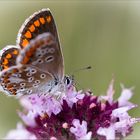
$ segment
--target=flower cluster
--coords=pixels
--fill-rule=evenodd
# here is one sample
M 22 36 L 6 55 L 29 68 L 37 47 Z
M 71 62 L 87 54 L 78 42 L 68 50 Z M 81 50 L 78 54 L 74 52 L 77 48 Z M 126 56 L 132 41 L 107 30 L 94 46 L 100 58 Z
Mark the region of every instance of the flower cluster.
M 24 123 L 24 125 L 18 123 L 17 129 L 10 131 L 5 138 L 10 139 L 16 139 L 21 138 L 30 139 L 65 140 L 89 140 L 93 138 L 100 140 L 119 139 L 125 137 L 130 134 L 133 130 L 133 125 L 138 122 L 140 122 L 140 118 L 132 118 L 128 113 L 129 110 L 136 107 L 136 105 L 128 101 L 132 96 L 132 89 L 127 89 L 123 87 L 121 95 L 115 102 L 113 99 L 114 90 L 113 85 L 114 81 L 112 80 L 107 91 L 107 96 L 97 96 L 93 95 L 91 91 L 76 91 L 75 87 L 71 86 L 65 94 L 61 99 L 62 100 L 57 100 L 53 97 L 49 96 L 39 96 L 38 94 L 34 94 L 22 97 L 20 100 L 20 102 L 24 109 L 21 113 L 19 110 L 18 114 Z

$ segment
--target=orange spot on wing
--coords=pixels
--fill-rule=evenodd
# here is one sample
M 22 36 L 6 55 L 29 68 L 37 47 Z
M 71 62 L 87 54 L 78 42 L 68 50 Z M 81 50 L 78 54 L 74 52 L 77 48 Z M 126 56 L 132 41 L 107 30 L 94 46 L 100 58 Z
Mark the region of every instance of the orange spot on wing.
M 29 60 L 30 59 L 26 56 L 25 56 L 22 62 L 22 64 L 27 64 L 27 63 Z
M 4 68 L 4 69 L 8 69 L 9 67 L 5 65 Z
M 12 88 L 14 86 L 12 84 L 8 84 L 7 87 L 8 88 Z
M 36 50 L 37 46 L 32 47 L 30 49 L 31 54 L 32 53 Z
M 36 27 L 39 27 L 40 25 L 39 20 L 36 20 L 34 23 Z
M 7 54 L 6 57 L 8 59 L 12 57 L 12 55 L 11 54 Z
M 4 79 L 4 83 L 9 83 L 9 80 L 8 79 Z
M 19 53 L 17 52 L 19 51 L 15 50 L 14 49 L 13 54 L 17 55 Z
M 3 62 L 4 65 L 8 64 L 8 60 L 5 58 Z
M 32 54 L 32 51 L 27 51 L 26 55 L 29 57 L 32 56 L 33 52 Z
M 14 95 L 18 94 L 16 92 L 17 90 L 13 88 L 9 90 L 11 91 L 13 95 Z
M 17 73 L 19 70 L 15 68 L 15 69 L 12 70 L 12 73 Z
M 27 38 L 31 38 L 32 36 L 30 31 L 27 31 L 25 34 L 26 39 Z
M 42 24 L 45 24 L 45 19 L 43 18 L 41 18 L 39 19 Z
M 49 24 L 51 21 L 51 16 L 47 16 L 46 19 Z
M 15 89 L 13 89 L 12 92 L 13 95 L 16 95 L 17 94 Z
M 35 26 L 33 25 L 32 24 L 29 28 L 30 31 L 33 32 L 35 31 Z
M 29 43 L 27 39 L 23 39 L 22 44 L 20 44 L 24 47 L 26 47 L 28 44 Z
M 2 75 L 2 78 L 7 79 L 11 76 L 11 73 L 4 73 L 6 74 Z

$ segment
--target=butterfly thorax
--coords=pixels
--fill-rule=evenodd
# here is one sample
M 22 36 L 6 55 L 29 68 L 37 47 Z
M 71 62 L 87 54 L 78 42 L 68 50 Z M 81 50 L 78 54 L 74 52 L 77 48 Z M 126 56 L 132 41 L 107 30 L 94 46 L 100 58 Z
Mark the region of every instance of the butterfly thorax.
M 54 81 L 52 81 L 51 86 L 51 88 L 44 94 L 52 95 L 56 97 L 57 98 L 59 98 L 66 94 L 69 89 L 73 84 L 73 78 L 74 77 L 70 76 L 65 75 L 63 79 L 61 81 L 57 78 L 56 77 Z

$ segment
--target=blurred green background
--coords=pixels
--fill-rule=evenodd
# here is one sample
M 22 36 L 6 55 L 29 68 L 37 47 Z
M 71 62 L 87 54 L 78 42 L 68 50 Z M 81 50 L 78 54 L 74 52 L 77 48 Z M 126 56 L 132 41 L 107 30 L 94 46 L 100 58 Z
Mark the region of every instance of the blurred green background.
M 115 97 L 119 97 L 121 89 L 119 84 L 123 82 L 126 87 L 135 87 L 134 91 L 134 95 L 131 101 L 135 103 L 140 105 L 140 2 L 118 2 L 112 1 L 108 2 L 94 1 L 47 1 L 37 1 L 0 1 L 0 47 L 2 48 L 9 44 L 15 44 L 17 33 L 21 25 L 27 17 L 35 12 L 43 8 L 50 8 L 55 18 L 57 25 L 59 33 L 64 56 L 65 64 L 65 70 L 66 74 L 70 74 L 75 70 L 82 67 L 90 65 L 94 68 L 88 71 L 82 71 L 75 74 L 75 80 L 79 89 L 90 89 L 97 95 L 105 94 L 107 87 L 114 74 L 115 80 L 115 85 L 116 93 Z M 3 94 L 0 94 L 0 138 L 4 137 L 9 130 L 16 127 L 16 123 L 20 120 L 16 112 L 20 107 L 17 100 L 10 98 Z M 140 139 L 140 134 L 139 132 L 140 124 L 135 125 L 133 134 L 126 139 Z M 140 117 L 140 109 L 139 107 L 130 112 L 130 115 Z

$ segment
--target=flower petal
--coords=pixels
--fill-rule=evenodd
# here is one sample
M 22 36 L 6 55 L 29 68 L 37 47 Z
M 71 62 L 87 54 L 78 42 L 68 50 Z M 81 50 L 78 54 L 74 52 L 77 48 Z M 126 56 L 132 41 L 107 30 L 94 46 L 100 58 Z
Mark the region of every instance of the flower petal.
M 20 123 L 17 124 L 17 129 L 16 129 L 9 131 L 9 132 L 5 138 L 3 139 L 9 139 L 7 140 L 12 139 L 16 139 L 14 140 L 19 139 L 20 140 L 21 138 L 24 139 L 33 140 L 37 139 L 35 135 L 32 133 L 31 133 L 25 129 L 23 125 Z
M 123 86 L 122 90 L 121 95 L 118 99 L 119 106 L 123 106 L 132 105 L 132 103 L 127 100 L 130 100 L 133 94 L 132 91 L 132 89 L 123 88 L 125 87 Z
M 106 140 L 115 140 L 115 130 L 113 126 L 111 125 L 110 127 L 106 128 L 101 127 L 97 130 L 97 134 L 103 136 L 107 137 L 106 138 Z

